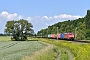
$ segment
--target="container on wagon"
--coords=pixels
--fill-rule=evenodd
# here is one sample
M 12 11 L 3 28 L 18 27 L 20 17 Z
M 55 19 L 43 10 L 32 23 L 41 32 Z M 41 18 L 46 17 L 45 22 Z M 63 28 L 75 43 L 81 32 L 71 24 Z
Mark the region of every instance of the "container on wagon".
M 60 34 L 60 38 L 63 39 L 64 39 L 64 34 Z
M 50 36 L 52 35 L 48 34 L 48 38 L 52 37 Z
M 58 38 L 60 38 L 60 34 L 57 34 Z
M 51 34 L 51 38 L 55 38 L 57 36 L 55 34 Z
M 64 33 L 64 39 L 68 39 L 68 35 L 69 37 L 68 33 Z

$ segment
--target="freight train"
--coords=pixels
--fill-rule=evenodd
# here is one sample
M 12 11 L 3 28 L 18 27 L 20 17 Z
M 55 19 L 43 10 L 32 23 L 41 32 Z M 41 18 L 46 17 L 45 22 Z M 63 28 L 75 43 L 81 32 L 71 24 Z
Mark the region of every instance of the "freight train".
M 48 34 L 48 38 L 57 39 L 61 39 L 70 40 L 74 40 L 74 36 L 75 38 L 74 33 L 70 32 L 67 33 L 55 34 Z
M 56 39 L 61 40 L 59 39 L 64 40 L 74 40 L 75 36 L 74 37 L 74 33 L 70 32 L 66 33 L 62 33 L 56 34 L 49 34 L 46 36 L 35 36 L 38 38 L 45 38 L 52 39 Z

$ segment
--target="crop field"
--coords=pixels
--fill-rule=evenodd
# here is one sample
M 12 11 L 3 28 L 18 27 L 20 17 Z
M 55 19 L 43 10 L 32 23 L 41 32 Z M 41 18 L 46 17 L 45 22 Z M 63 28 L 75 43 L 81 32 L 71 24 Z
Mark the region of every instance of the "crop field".
M 0 41 L 10 41 L 11 40 L 11 36 L 0 36 Z
M 46 45 L 43 44 L 37 41 L 1 41 L 0 44 L 0 60 L 21 60 L 21 58 L 23 58 L 25 56 L 29 56 L 34 52 L 39 50 L 45 47 Z

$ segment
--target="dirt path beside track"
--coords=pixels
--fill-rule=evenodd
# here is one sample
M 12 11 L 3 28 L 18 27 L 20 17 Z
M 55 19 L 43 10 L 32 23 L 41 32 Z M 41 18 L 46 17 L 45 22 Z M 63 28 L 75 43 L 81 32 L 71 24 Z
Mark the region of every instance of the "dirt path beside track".
M 60 53 L 61 53 L 59 49 L 58 54 L 58 55 L 56 59 L 56 60 L 60 60 Z
M 70 51 L 64 48 L 63 48 L 68 54 L 68 56 L 70 60 L 74 60 L 72 55 Z M 58 52 L 58 56 L 57 56 L 56 60 L 60 60 L 61 53 L 60 49 Z
M 70 51 L 66 49 L 65 49 L 67 53 L 68 51 L 68 55 L 70 60 L 74 60 L 72 55 Z

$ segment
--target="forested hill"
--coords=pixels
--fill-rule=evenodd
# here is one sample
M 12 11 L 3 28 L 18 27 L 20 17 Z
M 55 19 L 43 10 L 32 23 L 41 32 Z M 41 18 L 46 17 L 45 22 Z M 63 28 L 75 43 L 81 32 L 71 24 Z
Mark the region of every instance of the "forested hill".
M 62 22 L 59 22 L 51 26 L 48 26 L 48 28 L 40 30 L 41 31 L 38 31 L 37 35 L 40 36 L 47 36 L 49 34 L 57 34 L 57 30 L 58 28 L 58 33 L 60 33 L 73 32 L 75 35 L 75 39 L 84 40 L 88 40 L 89 39 L 90 41 L 90 10 L 87 10 L 87 13 L 85 17 L 74 20 L 70 20 Z

